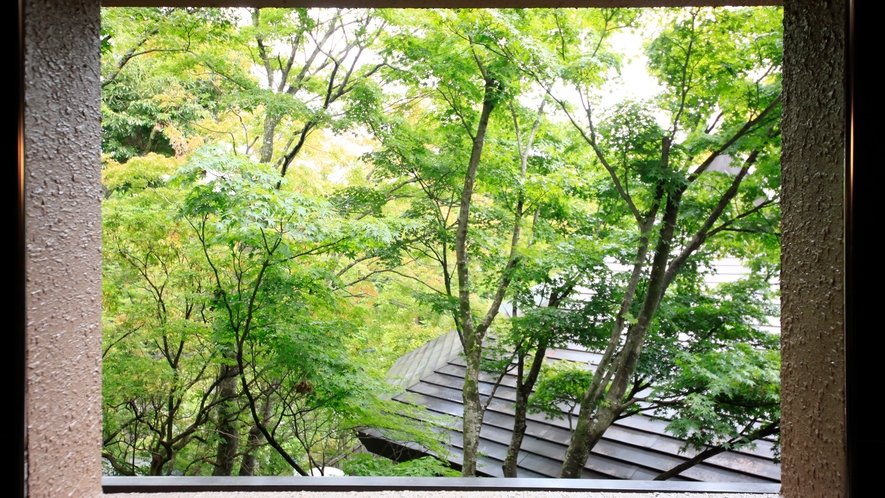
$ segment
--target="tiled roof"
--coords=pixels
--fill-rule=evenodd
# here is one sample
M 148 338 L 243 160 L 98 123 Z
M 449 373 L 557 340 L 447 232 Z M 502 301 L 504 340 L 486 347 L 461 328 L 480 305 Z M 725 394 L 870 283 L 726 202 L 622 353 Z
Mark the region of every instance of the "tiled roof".
M 461 353 L 461 344 L 456 331 L 452 331 L 433 340 L 429 341 L 412 351 L 399 358 L 390 369 L 387 376 L 390 383 L 405 389 L 417 383 L 423 378 L 431 374 L 438 368 L 444 365 L 448 359 Z
M 423 345 L 399 359 L 389 372 L 390 381 L 404 388 L 405 392 L 393 398 L 401 402 L 424 407 L 433 415 L 449 415 L 452 422 L 448 428 L 440 430 L 442 440 L 448 439 L 449 461 L 458 469 L 461 463 L 461 417 L 463 413 L 462 394 L 465 366 L 457 333 L 453 331 Z M 684 442 L 666 433 L 667 422 L 641 413 L 615 421 L 591 453 L 583 472 L 584 478 L 649 480 L 696 455 L 699 451 L 691 449 L 680 452 Z M 776 483 L 780 481 L 780 465 L 774 462 L 773 442 L 769 440 L 756 441 L 756 448 L 720 453 L 684 471 L 672 480 L 688 480 L 714 482 Z M 558 477 L 571 432 L 565 410 L 562 418 L 549 419 L 543 414 L 530 415 L 518 462 L 518 477 Z M 493 477 L 504 477 L 501 468 L 511 438 L 514 419 L 515 376 L 507 374 L 503 377 L 483 418 L 478 463 L 478 474 Z M 547 361 L 573 361 L 595 367 L 599 356 L 576 345 L 547 350 Z M 734 264 L 720 263 L 709 278 L 711 284 L 735 280 L 746 270 Z M 376 438 L 375 448 L 392 448 L 399 444 L 409 448 L 411 457 L 416 456 L 414 444 L 386 441 L 380 446 L 376 441 L 384 437 L 370 429 L 363 434 L 367 439 Z M 480 377 L 480 391 L 485 403 L 497 379 L 484 371 Z M 774 317 L 766 328 L 779 333 L 779 321 Z
M 695 455 L 697 450 L 678 451 L 684 443 L 664 432 L 667 422 L 640 413 L 617 421 L 611 426 L 593 450 L 583 472 L 585 478 L 649 480 Z M 457 351 L 443 361 L 425 361 L 423 368 L 432 363 L 439 365 L 433 371 L 408 387 L 406 392 L 393 398 L 402 402 L 422 406 L 435 415 L 450 415 L 454 423 L 440 435 L 448 438 L 449 460 L 456 467 L 460 467 L 461 459 L 460 417 L 463 412 L 461 393 L 465 368 L 458 343 Z M 729 482 L 780 482 L 780 465 L 773 462 L 772 441 L 757 441 L 757 448 L 719 454 L 685 471 L 673 480 Z M 558 477 L 571 432 L 567 418 L 551 419 L 539 414 L 528 416 L 528 427 L 518 462 L 519 477 Z M 478 464 L 478 474 L 494 477 L 503 477 L 501 468 L 512 433 L 515 376 L 505 375 L 483 419 Z M 573 347 L 548 350 L 548 362 L 565 360 L 594 363 L 598 355 Z M 450 351 L 451 335 L 457 340 L 457 334 L 451 333 L 429 342 L 414 352 L 413 359 L 422 361 L 429 351 Z M 496 379 L 484 372 L 480 378 L 480 391 L 485 403 Z M 404 364 L 394 368 L 406 368 Z

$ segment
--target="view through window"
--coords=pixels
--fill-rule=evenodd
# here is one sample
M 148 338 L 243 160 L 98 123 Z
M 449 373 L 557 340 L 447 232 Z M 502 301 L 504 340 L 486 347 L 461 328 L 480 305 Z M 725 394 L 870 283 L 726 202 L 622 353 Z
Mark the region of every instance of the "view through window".
M 776 482 L 780 384 L 776 302 L 779 256 L 781 11 L 775 8 L 652 10 L 487 10 L 181 9 L 104 9 L 102 13 L 103 279 L 103 461 L 108 475 L 425 475 L 576 477 Z

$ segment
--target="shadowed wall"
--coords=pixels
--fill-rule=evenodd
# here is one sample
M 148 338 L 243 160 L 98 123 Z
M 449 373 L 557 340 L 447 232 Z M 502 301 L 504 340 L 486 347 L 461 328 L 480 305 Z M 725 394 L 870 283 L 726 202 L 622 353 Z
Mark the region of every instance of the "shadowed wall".
M 844 203 L 846 106 L 845 101 L 845 0 L 812 1 L 785 0 L 783 93 L 784 97 L 782 165 L 782 269 L 781 273 L 782 375 L 782 492 L 786 498 L 846 497 L 847 478 L 845 426 L 844 275 Z

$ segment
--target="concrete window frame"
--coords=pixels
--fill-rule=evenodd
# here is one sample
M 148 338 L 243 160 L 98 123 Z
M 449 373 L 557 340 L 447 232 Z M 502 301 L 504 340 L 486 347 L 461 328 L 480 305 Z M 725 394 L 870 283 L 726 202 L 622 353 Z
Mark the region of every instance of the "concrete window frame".
M 23 112 L 22 159 L 25 261 L 24 289 L 26 496 L 101 496 L 100 468 L 101 244 L 99 155 L 100 151 L 98 44 L 99 0 L 23 0 Z M 850 280 L 846 280 L 846 254 L 851 255 L 851 234 L 853 173 L 849 146 L 850 90 L 846 50 L 852 0 L 785 0 L 784 132 L 783 168 L 784 176 L 783 379 L 784 383 L 783 482 L 781 493 L 788 497 L 847 496 L 850 484 L 846 408 L 845 353 L 846 322 L 851 326 Z M 109 0 L 105 6 L 192 6 L 503 7 L 630 7 L 780 4 L 776 1 L 678 0 L 426 0 Z

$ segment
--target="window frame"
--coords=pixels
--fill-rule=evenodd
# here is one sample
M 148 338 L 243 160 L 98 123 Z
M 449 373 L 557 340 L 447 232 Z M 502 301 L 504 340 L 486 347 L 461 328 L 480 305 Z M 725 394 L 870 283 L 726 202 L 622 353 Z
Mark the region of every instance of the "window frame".
M 326 2 L 319 0 L 298 0 L 291 2 L 284 0 L 219 1 L 203 0 L 162 0 L 158 1 L 144 0 L 112 0 L 104 2 L 104 6 L 227 6 L 235 5 L 262 6 L 327 6 L 332 3 L 337 5 L 351 7 L 381 6 L 402 7 L 396 0 L 350 0 Z M 849 261 L 848 271 L 846 275 L 846 285 L 849 297 L 853 296 L 857 297 L 859 293 L 853 291 L 852 284 L 856 285 L 859 275 L 853 274 L 853 268 L 859 266 L 857 260 L 854 256 L 854 248 L 860 244 L 861 234 L 853 230 L 853 223 L 857 223 L 860 217 L 857 211 L 857 199 L 854 193 L 854 187 L 857 173 L 853 167 L 858 149 L 849 147 L 846 151 L 846 168 L 847 172 L 846 183 L 848 188 L 845 225 L 847 242 L 846 255 Z M 589 4 L 605 6 L 634 6 L 638 7 L 694 5 L 700 4 L 707 5 L 770 5 L 782 3 L 777 1 L 754 1 L 735 2 L 710 0 L 698 2 L 687 0 L 658 0 L 615 0 L 583 1 L 566 0 L 561 2 L 557 2 L 557 6 L 585 6 Z M 480 4 L 488 7 L 507 6 L 526 7 L 537 6 L 547 2 L 540 2 L 536 0 L 487 0 L 476 2 L 464 0 L 434 0 L 413 2 L 406 0 L 406 3 L 423 7 L 455 7 Z M 27 194 L 21 186 L 27 172 L 22 164 L 22 149 L 23 125 L 20 120 L 18 124 L 19 140 L 17 163 L 18 167 L 17 195 L 19 208 L 24 204 L 24 198 Z M 853 104 L 854 94 L 849 91 L 846 103 L 846 133 L 854 138 Z M 849 345 L 852 339 L 852 326 L 861 320 L 858 306 L 852 307 L 849 300 L 849 313 L 847 331 Z M 508 480 L 506 489 L 513 490 L 523 489 L 518 484 L 519 479 Z M 19 100 L 20 106 L 18 116 L 27 116 L 27 110 L 24 105 L 25 99 L 23 94 Z M 329 491 L 345 489 L 338 484 L 331 482 L 329 478 L 316 478 L 325 480 L 329 485 Z M 19 247 L 24 248 L 26 233 L 20 233 Z M 19 46 L 22 53 L 27 53 L 26 40 Z M 22 370 L 27 368 L 27 357 L 23 355 L 24 360 L 21 365 Z M 21 295 L 25 295 L 27 288 L 24 282 L 21 287 Z M 21 263 L 21 275 L 25 276 L 25 264 Z M 27 400 L 23 397 L 23 408 L 27 408 Z M 853 1 L 849 1 L 850 10 L 853 14 Z M 539 488 L 528 486 L 525 490 L 536 490 Z M 228 485 L 224 485 L 224 490 L 234 490 Z M 346 489 L 350 490 L 354 489 L 354 485 L 348 485 Z M 19 27 L 20 36 L 24 36 L 23 29 Z M 856 66 L 849 66 L 849 70 L 856 70 Z M 25 73 L 24 69 L 20 69 L 20 77 Z M 800 475 L 793 475 L 792 479 L 799 479 Z M 26 86 L 23 82 L 22 87 L 22 95 Z M 21 14 L 21 0 L 19 6 L 19 17 Z M 24 229 L 28 228 L 27 223 L 23 222 Z M 22 331 L 23 340 L 25 335 L 25 327 Z M 295 486 L 288 489 L 303 489 Z M 92 4 L 97 4 L 98 0 L 92 0 Z M 432 489 L 443 489 L 433 485 Z M 250 478 L 260 480 L 269 478 Z M 431 489 L 429 488 L 411 488 L 415 489 Z M 849 476 L 853 475 L 849 468 Z M 655 490 L 663 491 L 662 487 Z M 383 489 L 393 489 L 387 486 Z M 95 439 L 92 435 L 88 439 Z M 853 30 L 850 39 L 853 39 Z M 26 318 L 23 312 L 21 317 Z M 568 489 L 577 489 L 570 486 Z M 849 408 L 851 399 L 849 395 Z M 15 480 L 21 482 L 20 478 Z M 464 490 L 467 488 L 458 488 Z

